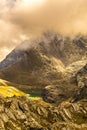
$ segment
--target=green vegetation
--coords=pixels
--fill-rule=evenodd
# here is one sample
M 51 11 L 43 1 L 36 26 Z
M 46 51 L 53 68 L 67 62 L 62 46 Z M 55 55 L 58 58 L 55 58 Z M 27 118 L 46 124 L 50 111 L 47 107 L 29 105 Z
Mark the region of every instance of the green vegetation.
M 25 93 L 20 90 L 16 88 L 15 87 L 17 86 L 13 87 L 15 85 L 13 84 L 9 84 L 11 83 L 4 80 L 0 79 L 0 95 L 4 97 L 8 97 L 19 96 L 26 96 L 32 99 L 36 100 L 40 99 L 41 95 L 41 90 L 34 89 L 34 90 L 25 91 Z

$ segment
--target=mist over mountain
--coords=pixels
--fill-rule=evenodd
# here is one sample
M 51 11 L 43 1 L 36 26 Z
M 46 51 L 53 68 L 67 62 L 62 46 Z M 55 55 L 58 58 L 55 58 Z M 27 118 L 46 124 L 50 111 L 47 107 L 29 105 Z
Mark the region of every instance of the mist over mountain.
M 1 48 L 0 49 L 1 53 L 0 57 L 0 61 L 5 58 L 5 56 L 11 52 L 15 47 L 25 40 L 31 37 L 38 37 L 42 33 L 49 30 L 53 32 L 54 31 L 58 32 L 65 36 L 71 36 L 69 37 L 75 36 L 78 34 L 86 35 L 87 33 L 86 22 L 87 24 L 87 1 L 85 0 L 76 0 L 78 1 L 72 0 L 65 0 L 67 1 L 61 0 L 37 0 L 2 0 L 0 3 L 0 30 L 1 28 L 0 35 L 0 44 Z
M 0 3 L 0 130 L 87 130 L 87 0 L 51 0 L 2 0 Z
M 68 37 L 64 37 L 60 34 L 49 32 L 45 32 L 40 38 L 31 40 L 26 40 L 18 46 L 10 53 L 6 57 L 0 64 L 0 78 L 5 80 L 0 80 L 0 113 L 1 111 L 0 120 L 0 125 L 1 129 L 6 130 L 20 129 L 21 130 L 61 130 L 61 128 L 65 129 L 74 130 L 87 130 L 87 109 L 86 111 L 87 103 L 87 36 L 78 35 L 78 36 L 72 38 Z M 37 92 L 36 98 L 35 96 L 35 92 Z M 23 91 L 19 91 L 19 89 Z
M 81 69 L 81 67 L 85 65 L 87 60 L 86 61 L 87 51 L 87 37 L 85 36 L 78 36 L 71 39 L 72 38 L 67 37 L 63 37 L 60 35 L 56 33 L 47 32 L 49 33 L 44 33 L 41 37 L 35 40 L 29 40 L 25 41 L 13 50 L 0 64 L 0 70 L 1 78 L 6 79 L 6 80 L 20 84 L 35 86 L 42 87 L 40 86 L 44 86 L 45 87 L 46 85 L 53 84 L 64 78 L 64 76 L 68 78 L 72 77 L 72 72 L 74 76 L 75 72 L 76 73 L 75 71 Z M 70 74 L 71 72 L 71 76 Z

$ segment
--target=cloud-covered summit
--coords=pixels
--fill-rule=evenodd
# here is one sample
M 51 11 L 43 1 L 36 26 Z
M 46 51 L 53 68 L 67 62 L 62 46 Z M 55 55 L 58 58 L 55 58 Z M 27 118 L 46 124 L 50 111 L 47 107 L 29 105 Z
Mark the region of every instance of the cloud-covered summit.
M 59 32 L 64 35 L 75 35 L 79 33 L 83 34 L 87 34 L 87 25 L 86 27 L 87 19 L 87 0 L 63 0 L 20 0 L 2 0 L 0 3 L 0 40 L 1 52 L 3 49 L 2 59 L 7 53 L 5 52 L 9 52 L 9 50 L 11 50 L 16 46 L 22 41 L 29 38 L 31 36 L 36 36 L 44 31 L 49 31 L 47 30 Z M 6 51 L 7 48 L 8 51 Z

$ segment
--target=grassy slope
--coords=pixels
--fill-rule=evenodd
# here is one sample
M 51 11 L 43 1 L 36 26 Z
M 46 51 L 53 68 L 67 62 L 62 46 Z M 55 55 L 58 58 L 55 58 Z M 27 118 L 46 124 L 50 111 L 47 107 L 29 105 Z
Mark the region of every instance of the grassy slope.
M 0 79 L 0 95 L 6 97 L 20 96 L 26 96 L 28 95 L 23 92 L 17 89 L 12 86 L 8 86 L 6 83 L 6 81 Z
M 0 95 L 5 96 L 3 97 L 7 97 L 20 96 L 26 96 L 26 94 L 19 90 L 11 86 L 0 86 Z

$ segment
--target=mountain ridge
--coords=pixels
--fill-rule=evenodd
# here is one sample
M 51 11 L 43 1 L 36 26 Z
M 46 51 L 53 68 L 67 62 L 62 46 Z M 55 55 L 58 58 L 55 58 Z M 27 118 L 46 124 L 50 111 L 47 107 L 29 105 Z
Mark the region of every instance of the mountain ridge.
M 25 88 L 23 86 L 31 86 L 27 88 L 30 90 L 31 89 L 36 91 L 36 87 L 39 92 L 39 90 L 43 91 L 44 88 L 49 85 L 49 86 L 53 85 L 54 89 L 50 87 L 47 97 L 46 101 L 48 101 L 48 94 L 50 97 L 52 93 L 53 94 L 55 95 L 54 97 L 58 99 L 58 94 L 55 93 L 56 87 L 57 86 L 62 86 L 57 88 L 59 92 L 61 88 L 69 90 L 68 91 L 68 95 L 70 92 L 72 96 L 74 89 L 78 88 L 78 86 L 76 74 L 85 66 L 87 57 L 87 37 L 85 36 L 79 36 L 72 39 L 68 37 L 65 37 L 65 38 L 58 34 L 52 33 L 45 33 L 41 38 L 34 40 L 30 41 L 26 41 L 24 42 L 16 48 L 7 56 L 5 60 L 0 63 L 1 68 L 2 68 L 3 65 L 3 69 L 1 69 L 0 70 L 0 78 L 4 79 L 11 82 L 21 85 L 21 84 L 24 85 L 20 87 L 21 91 L 22 90 Z M 50 92 L 53 91 L 54 91 L 54 93 Z M 62 90 L 61 93 L 63 95 Z
M 80 60 L 86 59 L 86 45 L 85 45 L 84 44 L 84 39 L 87 39 L 83 37 L 83 40 L 82 37 L 78 38 L 76 38 L 73 40 L 72 40 L 68 38 L 63 39 L 60 35 L 56 34 L 51 34 L 47 33 L 46 35 L 41 38 L 35 41 L 36 40 L 30 41 L 26 41 L 17 48 L 12 51 L 0 64 L 0 69 L 3 74 L 4 70 L 4 69 L 9 72 L 10 71 L 9 69 L 17 65 L 19 67 L 15 67 L 17 68 L 22 72 L 26 73 L 27 70 L 28 74 L 30 72 L 30 74 L 33 73 L 34 68 L 39 69 L 40 71 L 40 67 L 43 66 L 43 70 L 45 66 L 48 66 L 48 69 L 53 69 L 53 67 L 56 71 L 60 71 L 60 72 L 65 69 L 68 65 Z M 16 74 L 13 71 L 14 75 Z M 5 80 L 9 80 L 9 77 L 8 79 Z M 25 49 L 24 47 L 25 44 Z M 15 68 L 14 69 L 16 72 Z M 31 70 L 31 72 L 29 71 Z M 86 44 L 86 41 L 85 43 Z M 25 69 L 26 68 L 28 69 Z M 22 70 L 23 69 L 25 70 Z
M 6 97 L 0 96 L 0 129 L 3 130 L 60 130 L 87 130 L 87 37 L 76 37 L 73 39 L 67 38 L 63 38 L 57 34 L 50 34 L 48 33 L 40 39 L 32 42 L 26 41 L 26 46 L 24 47 L 25 43 L 24 41 L 23 46 L 20 45 L 15 49 L 7 56 L 5 60 L 0 63 L 0 78 L 5 79 L 0 81 L 0 90 L 3 85 L 13 86 L 20 89 L 29 94 L 32 89 L 32 93 L 38 91 L 40 95 L 37 95 L 37 98 L 33 97 L 33 98 L 28 96 L 24 93 L 27 96 L 22 96 L 18 95 L 10 97 Z M 7 93 L 10 89 L 9 87 Z

